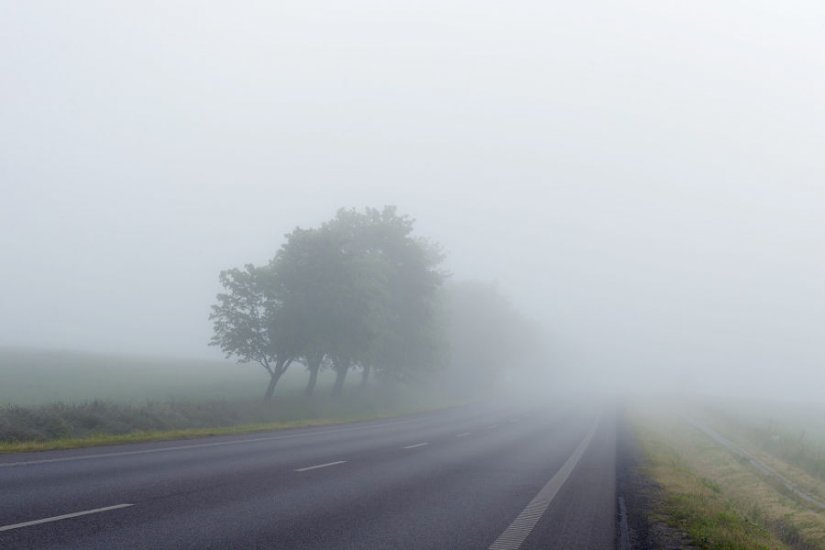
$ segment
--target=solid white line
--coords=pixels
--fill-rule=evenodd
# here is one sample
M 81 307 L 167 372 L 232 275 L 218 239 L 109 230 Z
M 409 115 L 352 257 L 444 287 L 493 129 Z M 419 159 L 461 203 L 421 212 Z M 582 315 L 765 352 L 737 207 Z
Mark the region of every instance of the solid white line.
M 333 466 L 345 463 L 347 461 L 336 461 L 334 462 L 317 465 L 301 468 L 294 470 L 296 472 L 303 472 Z
M 530 502 L 525 508 L 489 548 L 489 550 L 518 550 L 524 541 L 528 537 L 576 466 L 593 438 L 599 423 L 597 418 L 590 430 L 561 468 Z
M 3 526 L 0 526 L 0 532 L 41 524 L 72 518 L 114 510 L 133 506 L 133 504 L 120 504 L 107 507 L 94 509 L 57 516 L 36 520 Z
M 424 442 L 416 444 L 415 444 L 403 447 L 403 449 L 411 449 L 420 447 L 428 445 L 428 442 Z
M 454 437 L 465 437 L 471 434 L 471 432 L 464 432 L 462 433 L 458 434 Z

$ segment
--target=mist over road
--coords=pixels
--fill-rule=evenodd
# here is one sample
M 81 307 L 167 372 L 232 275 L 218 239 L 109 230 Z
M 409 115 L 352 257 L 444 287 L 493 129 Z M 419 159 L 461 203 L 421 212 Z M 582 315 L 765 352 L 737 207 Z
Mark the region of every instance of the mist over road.
M 7 456 L 0 456 L 0 548 L 230 548 L 394 548 L 437 549 L 538 548 L 613 548 L 615 544 L 615 421 L 612 415 L 588 408 L 557 405 L 535 406 L 508 404 L 467 406 L 433 413 L 346 425 L 193 440 Z

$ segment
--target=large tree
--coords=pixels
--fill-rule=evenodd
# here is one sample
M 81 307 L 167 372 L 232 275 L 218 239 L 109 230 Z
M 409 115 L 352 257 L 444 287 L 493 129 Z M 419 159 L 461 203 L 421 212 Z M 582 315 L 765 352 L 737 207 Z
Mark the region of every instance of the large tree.
M 377 296 L 378 302 L 373 308 L 375 328 L 369 351 L 361 364 L 363 384 L 373 370 L 381 377 L 392 380 L 410 380 L 424 375 L 438 365 L 443 347 L 439 331 L 442 327 L 437 321 L 437 292 L 446 275 L 438 266 L 443 260 L 443 254 L 438 246 L 413 235 L 415 221 L 407 216 L 399 215 L 394 207 L 386 207 L 382 210 L 366 209 L 362 212 L 351 210 L 341 211 L 331 224 L 349 229 L 353 246 L 381 275 L 382 290 Z
M 301 333 L 302 355 L 311 374 L 306 393 L 311 393 L 324 357 L 329 358 L 337 377 L 332 394 L 339 395 L 349 368 L 364 357 L 369 346 L 374 324 L 370 309 L 375 305 L 375 296 L 380 286 L 376 283 L 377 271 L 368 266 L 364 259 L 350 250 L 347 235 L 328 227 L 315 229 L 297 229 L 287 236 L 287 240 L 270 264 L 274 282 L 280 295 L 284 297 L 284 310 Z

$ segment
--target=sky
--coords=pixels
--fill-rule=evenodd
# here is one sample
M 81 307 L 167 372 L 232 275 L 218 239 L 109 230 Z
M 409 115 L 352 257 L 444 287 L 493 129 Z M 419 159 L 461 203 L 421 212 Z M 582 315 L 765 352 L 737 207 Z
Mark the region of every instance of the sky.
M 724 389 L 810 396 L 825 395 L 825 154 L 825 3 L 814 1 L 654 0 L 563 2 L 418 1 L 54 2 L 0 2 L 0 346 L 29 346 L 213 358 L 208 317 L 221 269 L 268 261 L 293 227 L 318 225 L 342 207 L 395 205 L 417 219 L 418 232 L 443 244 L 453 278 L 493 281 L 524 311 L 542 323 L 558 367 L 590 375 L 608 387 L 643 385 L 706 391 Z

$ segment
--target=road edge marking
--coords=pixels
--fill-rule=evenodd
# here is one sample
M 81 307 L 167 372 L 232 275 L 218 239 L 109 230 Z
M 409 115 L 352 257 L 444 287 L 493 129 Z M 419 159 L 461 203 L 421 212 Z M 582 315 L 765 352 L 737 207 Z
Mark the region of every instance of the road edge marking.
M 13 524 L 2 526 L 0 526 L 0 532 L 8 531 L 21 528 L 78 517 L 129 507 L 134 506 L 134 504 L 119 504 L 111 506 L 72 513 L 35 520 Z
M 524 541 L 530 534 L 564 484 L 570 476 L 593 438 L 600 423 L 600 418 L 597 418 L 586 435 L 568 459 L 556 473 L 496 540 L 490 545 L 488 550 L 518 550 Z

